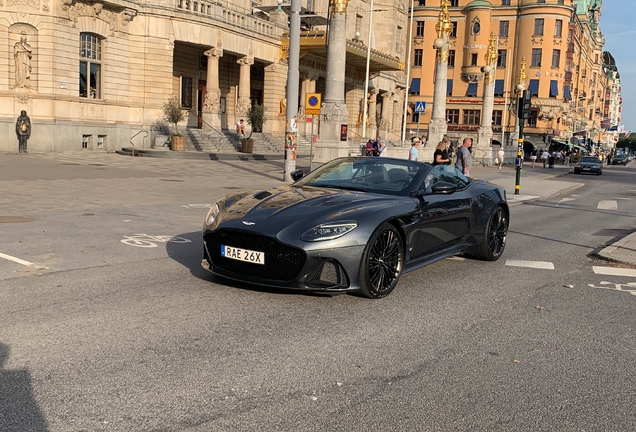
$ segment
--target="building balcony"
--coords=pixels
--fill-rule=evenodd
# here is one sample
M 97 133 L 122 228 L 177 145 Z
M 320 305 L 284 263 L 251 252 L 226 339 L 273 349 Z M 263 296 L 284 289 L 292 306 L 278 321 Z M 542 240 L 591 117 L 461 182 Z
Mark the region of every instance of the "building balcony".
M 244 9 L 230 4 L 222 5 L 216 1 L 206 0 L 175 0 L 175 4 L 176 10 L 203 18 L 221 22 L 250 32 L 275 38 L 279 38 L 284 29 L 269 20 L 267 15 L 255 9 Z
M 367 54 L 369 54 L 369 69 L 370 73 L 376 73 L 384 71 L 405 71 L 405 64 L 397 57 L 393 57 L 388 54 L 372 48 L 369 51 L 368 48 L 362 41 L 348 40 L 346 50 L 347 55 L 346 62 L 347 68 L 354 68 L 362 71 L 366 71 Z M 328 32 L 325 30 L 300 31 L 300 55 L 301 57 L 309 53 L 318 57 L 327 59 L 327 50 Z M 287 58 L 289 55 L 289 32 L 284 32 L 281 38 L 281 58 Z

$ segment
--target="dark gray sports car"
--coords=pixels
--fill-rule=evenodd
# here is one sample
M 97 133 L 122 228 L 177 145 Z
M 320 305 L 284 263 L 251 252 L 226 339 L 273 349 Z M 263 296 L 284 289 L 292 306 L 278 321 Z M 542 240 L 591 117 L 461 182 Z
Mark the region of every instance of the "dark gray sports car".
M 222 277 L 268 286 L 315 291 L 358 291 L 370 298 L 380 298 L 389 294 L 396 286 L 401 274 L 461 252 L 470 257 L 490 261 L 499 259 L 504 251 L 509 221 L 509 212 L 504 189 L 482 181 L 469 179 L 453 166 L 439 165 L 382 157 L 347 157 L 329 162 L 304 177 L 300 170 L 293 173 L 295 183 L 264 190 L 252 190 L 229 195 L 215 203 L 206 217 L 203 230 L 204 252 L 203 266 Z

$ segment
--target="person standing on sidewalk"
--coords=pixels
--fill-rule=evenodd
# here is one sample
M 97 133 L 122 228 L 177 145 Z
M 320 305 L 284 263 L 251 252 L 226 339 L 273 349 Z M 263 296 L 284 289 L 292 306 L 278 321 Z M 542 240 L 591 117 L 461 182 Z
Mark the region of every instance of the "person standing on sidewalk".
M 502 166 L 505 158 L 505 152 L 501 146 L 497 154 L 498 169 L 501 169 Z
M 409 153 L 409 160 L 417 161 L 418 153 L 418 148 L 420 144 L 420 139 L 416 137 L 412 142 L 412 146 Z
M 472 165 L 472 156 L 469 150 L 472 145 L 472 138 L 466 137 L 463 141 L 463 145 L 457 149 L 457 160 L 455 165 L 464 175 L 469 176 L 470 169 Z
M 21 113 L 16 122 L 16 134 L 18 139 L 19 147 L 19 153 L 27 153 L 27 142 L 30 137 L 31 133 L 31 123 L 26 111 L 22 109 Z

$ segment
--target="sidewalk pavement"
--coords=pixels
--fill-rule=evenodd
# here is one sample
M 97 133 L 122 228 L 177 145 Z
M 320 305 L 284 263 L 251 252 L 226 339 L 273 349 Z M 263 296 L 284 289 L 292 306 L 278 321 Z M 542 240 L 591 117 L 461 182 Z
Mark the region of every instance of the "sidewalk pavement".
M 471 178 L 485 180 L 505 188 L 508 202 L 510 206 L 520 205 L 526 201 L 543 200 L 572 191 L 585 185 L 577 175 L 577 181 L 568 181 L 570 170 L 568 165 L 556 165 L 553 169 L 545 168 L 539 163 L 533 169 L 529 163 L 525 163 L 520 178 L 519 194 L 515 195 L 516 168 L 512 165 L 504 165 L 501 170 L 496 166 L 488 166 L 476 165 L 471 168 Z M 194 160 L 209 161 L 211 165 L 221 160 L 232 161 L 250 161 L 249 163 L 263 164 L 264 171 L 276 171 L 279 165 L 282 174 L 284 159 L 282 154 L 247 154 L 243 153 L 213 154 L 198 152 L 146 151 L 142 156 L 172 159 L 171 166 L 180 161 Z M 633 265 L 636 264 L 636 232 L 599 251 L 598 255 L 606 259 Z M 29 174 L 29 180 L 44 180 L 43 168 L 46 160 L 55 158 L 49 155 L 44 158 L 36 158 L 23 157 L 16 159 L 26 163 L 25 167 L 13 167 Z M 85 161 L 85 165 L 98 165 L 100 154 L 91 152 L 90 158 L 75 156 L 74 161 Z M 309 155 L 298 154 L 297 167 L 307 172 L 309 168 Z M 221 174 L 214 180 L 220 188 L 226 180 L 236 186 L 231 177 Z M 123 162 L 127 159 L 132 162 L 130 152 L 125 151 L 120 152 Z M 0 163 L 4 159 L 0 152 Z M 10 157 L 12 164 L 17 160 Z M 67 156 L 60 155 L 60 161 Z M 57 178 L 58 174 L 48 173 Z M 81 165 L 78 163 L 66 164 L 69 165 Z M 9 159 L 3 161 L 9 164 Z M 32 165 L 32 171 L 27 165 Z M 107 156 L 112 159 L 113 154 Z

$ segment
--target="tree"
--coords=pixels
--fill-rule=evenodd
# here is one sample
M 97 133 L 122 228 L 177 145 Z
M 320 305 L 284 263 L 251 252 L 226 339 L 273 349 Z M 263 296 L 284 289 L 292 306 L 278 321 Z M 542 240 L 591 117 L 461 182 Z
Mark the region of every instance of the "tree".
M 631 149 L 632 153 L 636 151 L 636 137 L 632 137 L 630 136 L 629 138 L 621 137 L 617 143 L 615 148 L 627 148 Z
M 250 139 L 253 132 L 262 132 L 262 127 L 266 120 L 265 116 L 266 108 L 264 105 L 255 104 L 249 108 L 246 112 L 246 120 L 249 125 L 251 125 L 250 135 L 246 139 Z
M 166 101 L 163 106 L 163 110 L 164 120 L 174 125 L 175 131 L 175 135 L 180 136 L 178 129 L 178 123 L 184 120 L 185 116 L 183 111 L 178 97 L 174 96 Z

